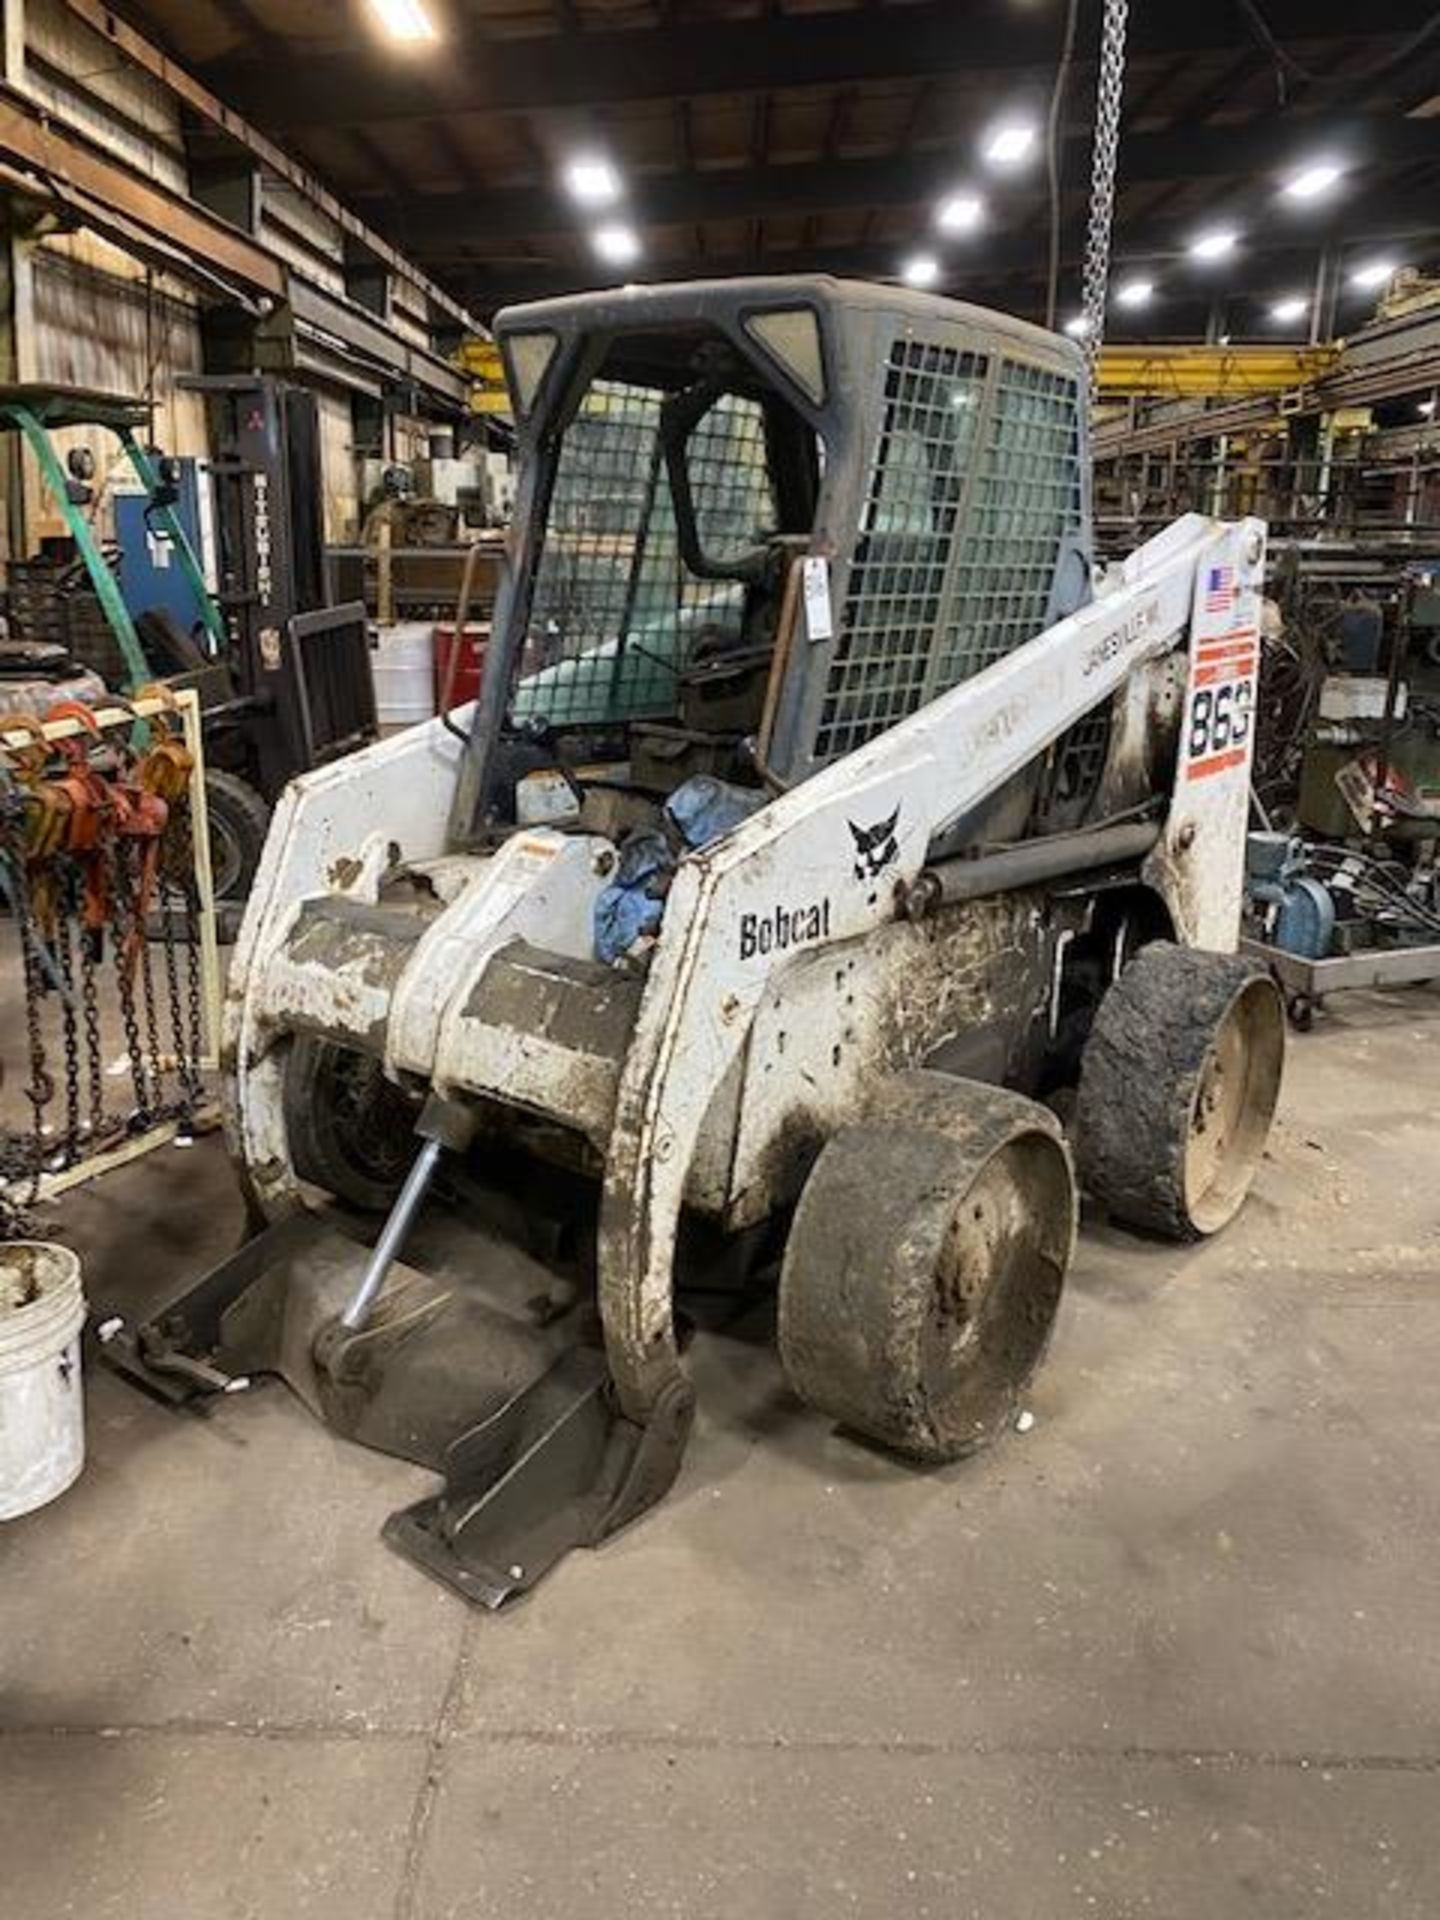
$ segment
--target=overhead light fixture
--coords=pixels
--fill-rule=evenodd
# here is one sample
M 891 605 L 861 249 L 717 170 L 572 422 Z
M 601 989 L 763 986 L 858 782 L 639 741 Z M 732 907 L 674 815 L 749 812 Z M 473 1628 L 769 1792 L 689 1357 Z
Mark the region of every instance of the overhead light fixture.
M 1232 228 L 1214 228 L 1201 233 L 1191 243 L 1189 249 L 1192 258 L 1205 262 L 1215 261 L 1227 257 L 1234 249 L 1239 235 Z
M 605 263 L 615 265 L 628 265 L 638 258 L 641 250 L 638 236 L 632 228 L 620 223 L 609 223 L 594 229 L 590 237 L 595 253 Z
M 977 195 L 966 193 L 957 193 L 949 196 L 940 203 L 936 213 L 936 225 L 944 232 L 953 234 L 974 231 L 981 223 L 984 216 L 984 203 Z
M 384 33 L 393 41 L 409 44 L 434 43 L 439 37 L 437 27 L 421 0 L 368 0 L 370 10 Z
M 1138 308 L 1148 304 L 1154 293 L 1154 285 L 1152 281 L 1142 278 L 1133 278 L 1120 284 L 1115 295 L 1118 306 L 1129 308 Z
M 917 288 L 931 287 L 940 277 L 940 263 L 933 254 L 920 253 L 911 256 L 902 264 L 900 277 L 906 285 Z
M 1294 323 L 1302 319 L 1308 311 L 1308 300 L 1300 296 L 1290 296 L 1275 302 L 1270 309 L 1270 316 L 1274 321 L 1284 324 Z
M 1362 264 L 1353 269 L 1349 277 L 1351 286 L 1361 289 L 1374 289 L 1387 283 L 1397 270 L 1395 261 L 1388 259 L 1377 259 Z
M 1030 153 L 1036 141 L 1036 130 L 1033 124 L 1025 121 L 1014 120 L 997 123 L 987 135 L 982 149 L 985 160 L 995 166 L 1011 166 L 1023 161 Z
M 1082 339 L 1088 337 L 1091 329 L 1089 319 L 1082 313 L 1071 316 L 1064 324 L 1064 331 L 1069 336 Z
M 600 207 L 612 204 L 621 197 L 622 187 L 619 172 L 609 160 L 601 156 L 588 155 L 575 158 L 564 169 L 563 178 L 566 189 L 572 199 L 581 206 Z
M 1290 177 L 1284 185 L 1283 192 L 1286 197 L 1299 201 L 1308 201 L 1324 196 L 1343 176 L 1343 168 L 1335 162 L 1315 162 L 1303 168 Z

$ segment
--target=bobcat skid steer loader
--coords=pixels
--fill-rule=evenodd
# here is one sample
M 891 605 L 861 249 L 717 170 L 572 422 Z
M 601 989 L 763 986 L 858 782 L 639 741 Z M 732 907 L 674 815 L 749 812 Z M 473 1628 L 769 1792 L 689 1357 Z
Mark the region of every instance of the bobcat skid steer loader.
M 950 1461 L 998 1435 L 1047 1345 L 1075 1235 L 1077 1177 L 1120 1219 L 1180 1239 L 1222 1227 L 1251 1185 L 1279 1091 L 1284 1021 L 1273 983 L 1236 958 L 1265 528 L 1185 517 L 1097 582 L 1091 566 L 1083 365 L 1071 343 L 990 312 L 891 288 L 804 277 L 630 288 L 511 309 L 497 322 L 523 455 L 517 512 L 479 703 L 295 781 L 278 807 L 230 976 L 225 1063 L 230 1148 L 264 1232 L 110 1350 L 150 1388 L 183 1400 L 278 1372 L 335 1430 L 442 1472 L 438 1494 L 386 1523 L 391 1544 L 474 1600 L 495 1608 L 656 1502 L 675 1479 L 693 1414 L 675 1297 L 779 1271 L 779 1346 L 793 1388 L 822 1414 L 915 1460 Z

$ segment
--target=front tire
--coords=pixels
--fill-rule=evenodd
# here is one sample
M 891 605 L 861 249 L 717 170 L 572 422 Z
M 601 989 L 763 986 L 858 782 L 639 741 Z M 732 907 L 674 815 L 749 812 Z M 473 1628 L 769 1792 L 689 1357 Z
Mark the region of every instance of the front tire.
M 784 1256 L 779 1297 L 779 1346 L 787 1377 L 801 1398 L 842 1424 L 918 1461 L 949 1461 L 979 1449 L 1006 1427 L 1046 1348 L 1075 1240 L 1076 1200 L 1070 1160 L 1058 1123 L 1047 1110 L 1011 1092 L 933 1072 L 915 1070 L 885 1081 L 861 1122 L 837 1133 L 823 1150 L 801 1195 Z
M 283 1082 L 283 1108 L 291 1160 L 299 1177 L 366 1212 L 389 1213 L 417 1149 L 413 1129 L 419 1106 L 386 1076 L 380 1061 L 331 1040 L 303 1034 L 292 1039 Z
M 1280 1090 L 1285 1040 L 1284 1000 L 1270 976 L 1245 959 L 1155 942 L 1144 947 L 1109 989 L 1100 1006 L 1084 1050 L 1073 1134 L 1082 1183 L 1118 1220 L 1181 1242 L 1216 1232 L 1235 1216 L 1248 1194 L 1263 1155 Z

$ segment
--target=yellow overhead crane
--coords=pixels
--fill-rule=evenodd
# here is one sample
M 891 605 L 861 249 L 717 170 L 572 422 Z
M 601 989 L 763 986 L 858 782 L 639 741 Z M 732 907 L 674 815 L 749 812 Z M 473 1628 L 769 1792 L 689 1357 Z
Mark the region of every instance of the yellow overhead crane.
M 1098 375 L 1099 396 L 1111 400 L 1131 397 L 1237 399 L 1268 393 L 1282 393 L 1310 386 L 1333 369 L 1339 359 L 1339 346 L 1262 344 L 1228 345 L 1116 343 L 1102 347 Z
M 1116 343 L 1102 347 L 1097 386 L 1101 399 L 1116 400 L 1132 397 L 1236 399 L 1267 393 L 1281 394 L 1309 386 L 1334 368 L 1340 354 L 1337 346 L 1261 344 L 1227 345 Z M 473 378 L 472 411 L 485 414 L 509 414 L 509 404 L 499 352 L 492 340 L 471 335 L 458 348 L 457 363 Z
M 462 340 L 454 356 L 456 364 L 473 379 L 470 402 L 472 413 L 509 415 L 510 407 L 501 358 L 497 345 L 490 338 L 470 335 Z

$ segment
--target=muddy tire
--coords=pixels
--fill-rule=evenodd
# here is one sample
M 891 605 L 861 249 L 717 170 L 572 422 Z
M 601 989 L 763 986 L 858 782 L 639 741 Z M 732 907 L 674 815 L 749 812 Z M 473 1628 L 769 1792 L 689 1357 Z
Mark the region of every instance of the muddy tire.
M 1076 1199 L 1070 1160 L 1059 1125 L 1048 1111 L 1016 1094 L 937 1073 L 916 1070 L 884 1081 L 861 1123 L 846 1128 L 827 1143 L 806 1183 L 790 1230 L 779 1286 L 779 1346 L 787 1377 L 801 1398 L 843 1425 L 919 1461 L 945 1461 L 976 1451 L 1006 1427 L 1048 1344 L 1074 1242 Z
M 1083 1187 L 1118 1219 L 1143 1230 L 1186 1242 L 1217 1231 L 1235 1215 L 1248 1193 L 1264 1151 L 1281 1084 L 1285 1034 L 1284 1002 L 1271 977 L 1245 959 L 1156 942 L 1145 946 L 1105 994 L 1084 1051 L 1072 1133 Z
M 253 883 L 270 824 L 270 809 L 260 793 L 244 779 L 218 768 L 207 768 L 204 780 L 208 820 L 213 888 L 216 902 L 237 905 L 246 900 Z
M 297 1174 L 304 1180 L 367 1212 L 389 1212 L 415 1153 L 414 1122 L 419 1108 L 385 1076 L 379 1061 L 329 1040 L 301 1034 L 293 1040 L 286 1066 L 283 1096 L 288 1145 Z

